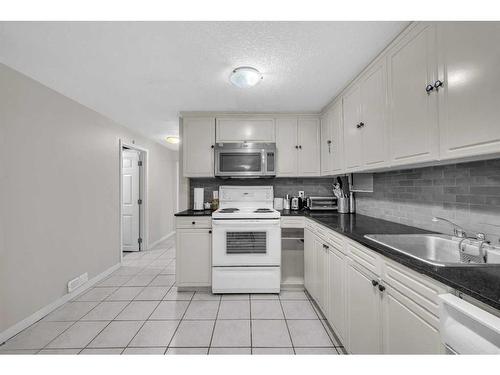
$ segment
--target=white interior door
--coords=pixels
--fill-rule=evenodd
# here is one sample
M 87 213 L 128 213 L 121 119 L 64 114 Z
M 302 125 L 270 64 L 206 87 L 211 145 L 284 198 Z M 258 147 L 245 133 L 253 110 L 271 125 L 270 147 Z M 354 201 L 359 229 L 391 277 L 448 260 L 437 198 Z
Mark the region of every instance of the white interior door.
M 139 204 L 140 194 L 140 187 L 139 152 L 132 150 L 123 150 L 122 159 L 122 246 L 122 251 L 140 251 L 140 245 L 139 240 L 140 234 L 140 208 Z

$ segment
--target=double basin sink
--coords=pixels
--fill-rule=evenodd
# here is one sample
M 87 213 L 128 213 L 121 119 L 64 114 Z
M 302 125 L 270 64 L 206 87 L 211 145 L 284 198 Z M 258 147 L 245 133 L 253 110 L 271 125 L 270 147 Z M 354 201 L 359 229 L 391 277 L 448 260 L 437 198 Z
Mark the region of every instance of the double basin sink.
M 493 265 L 500 265 L 500 248 L 492 246 L 486 243 L 481 244 L 480 242 L 445 235 L 435 234 L 401 234 L 397 235 L 385 234 L 372 234 L 364 236 L 365 238 L 421 261 L 435 266 L 446 267 L 478 266 Z

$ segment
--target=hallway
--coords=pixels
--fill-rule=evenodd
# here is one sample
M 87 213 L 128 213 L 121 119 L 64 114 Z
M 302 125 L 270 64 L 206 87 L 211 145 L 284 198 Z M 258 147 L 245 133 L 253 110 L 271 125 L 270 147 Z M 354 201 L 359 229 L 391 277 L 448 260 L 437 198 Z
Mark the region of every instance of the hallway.
M 6 342 L 0 349 L 0 354 L 343 354 L 343 348 L 333 335 L 320 315 L 303 291 L 284 291 L 279 295 L 214 295 L 202 292 L 178 292 L 175 286 L 175 241 L 167 240 L 156 249 L 150 251 L 129 253 L 125 256 L 121 267 L 106 279 L 69 302 Z

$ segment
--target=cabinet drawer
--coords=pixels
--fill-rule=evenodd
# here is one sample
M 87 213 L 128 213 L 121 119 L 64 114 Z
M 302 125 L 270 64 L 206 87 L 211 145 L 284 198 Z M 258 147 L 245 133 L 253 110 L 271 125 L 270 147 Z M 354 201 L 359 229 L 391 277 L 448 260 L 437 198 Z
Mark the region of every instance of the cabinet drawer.
M 303 217 L 282 217 L 281 220 L 281 227 L 284 228 L 304 228 L 305 226 L 305 218 Z
M 403 266 L 390 261 L 385 261 L 383 267 L 383 272 L 382 279 L 388 284 L 401 293 L 429 311 L 438 317 L 438 295 L 447 292 L 447 288 L 443 285 Z
M 342 252 L 345 252 L 344 245 L 344 237 L 341 235 L 332 230 L 327 230 L 326 235 L 326 239 L 329 243 L 333 245 Z
M 352 241 L 346 241 L 346 245 L 347 253 L 353 260 L 372 272 L 377 276 L 381 276 L 382 272 L 382 259 L 378 254 L 371 250 L 359 244 Z
M 305 228 L 308 229 L 313 232 L 315 231 L 315 224 L 312 220 L 308 219 L 305 219 Z
M 211 217 L 207 216 L 208 217 L 198 217 L 192 216 L 194 217 L 177 217 L 176 220 L 176 228 L 211 228 Z

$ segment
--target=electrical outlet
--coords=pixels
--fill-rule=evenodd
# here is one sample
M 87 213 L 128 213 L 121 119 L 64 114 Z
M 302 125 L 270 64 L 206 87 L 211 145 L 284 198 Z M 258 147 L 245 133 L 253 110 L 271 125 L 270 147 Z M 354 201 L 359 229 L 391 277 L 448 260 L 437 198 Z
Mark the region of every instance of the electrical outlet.
M 67 285 L 68 291 L 69 292 L 71 292 L 87 282 L 88 280 L 88 273 L 84 273 L 76 278 L 69 281 Z

